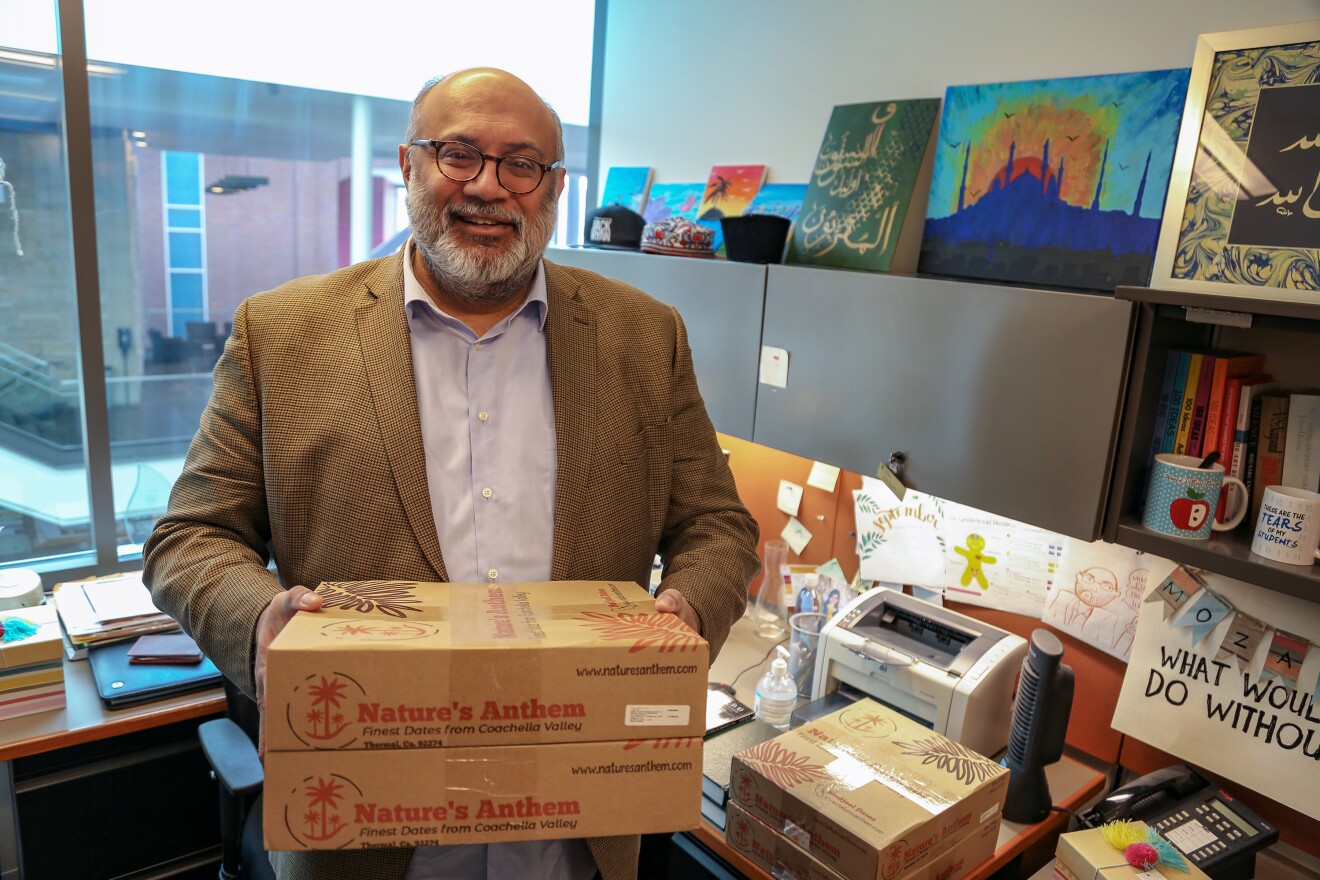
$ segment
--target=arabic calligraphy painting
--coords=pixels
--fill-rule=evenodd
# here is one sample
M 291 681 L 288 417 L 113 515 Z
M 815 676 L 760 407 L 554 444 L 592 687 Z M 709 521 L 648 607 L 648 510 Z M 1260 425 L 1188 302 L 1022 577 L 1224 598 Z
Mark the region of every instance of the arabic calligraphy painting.
M 919 267 L 922 272 L 1110 293 L 1117 285 L 1145 285 L 1149 280 L 1190 71 L 1178 69 L 1113 75 L 950 87 L 946 92 Z
M 879 271 L 908 271 L 914 266 L 904 266 L 895 257 L 909 250 L 915 255 L 915 239 L 920 229 L 904 223 L 912 203 L 938 113 L 938 98 L 839 105 L 833 109 L 791 241 L 787 262 Z M 912 238 L 911 247 L 905 247 L 904 238 Z
M 1169 224 L 1177 217 L 1177 240 L 1169 267 L 1172 279 L 1310 291 L 1320 290 L 1320 109 L 1320 40 L 1284 45 L 1222 51 L 1214 54 L 1207 76 L 1193 75 L 1204 86 L 1204 112 L 1185 201 L 1170 208 Z

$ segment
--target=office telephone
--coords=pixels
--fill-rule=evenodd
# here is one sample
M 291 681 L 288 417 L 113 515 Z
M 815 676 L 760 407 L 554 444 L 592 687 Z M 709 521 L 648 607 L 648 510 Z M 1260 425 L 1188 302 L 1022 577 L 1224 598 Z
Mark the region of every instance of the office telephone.
M 1141 819 L 1171 842 L 1195 865 L 1215 880 L 1248 880 L 1253 877 L 1256 851 L 1278 840 L 1278 830 L 1216 785 L 1185 765 L 1173 765 L 1139 778 L 1116 790 L 1078 818 L 1083 828 L 1096 828 L 1108 822 L 1129 819 Z

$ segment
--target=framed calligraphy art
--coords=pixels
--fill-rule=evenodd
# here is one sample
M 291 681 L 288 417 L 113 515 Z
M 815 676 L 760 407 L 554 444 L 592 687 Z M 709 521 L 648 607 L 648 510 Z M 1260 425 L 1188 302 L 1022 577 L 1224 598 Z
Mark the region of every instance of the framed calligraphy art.
M 1289 25 L 1203 35 L 1198 40 L 1150 287 L 1236 296 L 1249 295 L 1290 302 L 1320 302 L 1320 20 Z
M 842 105 L 834 107 L 794 230 L 786 262 L 885 272 L 912 272 L 915 268 L 924 207 L 923 200 L 931 167 L 932 143 L 939 104 L 938 98 Z
M 946 93 L 919 267 L 925 273 L 1109 293 L 1121 284 L 1144 285 L 1150 277 L 1189 74 L 1187 69 L 1155 71 L 949 87 Z

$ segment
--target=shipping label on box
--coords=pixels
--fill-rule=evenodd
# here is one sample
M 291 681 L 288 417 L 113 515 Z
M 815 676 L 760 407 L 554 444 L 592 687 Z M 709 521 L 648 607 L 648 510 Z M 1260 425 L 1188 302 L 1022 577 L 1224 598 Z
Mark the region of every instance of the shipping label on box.
M 1060 834 L 1056 848 L 1056 869 L 1066 877 L 1085 878 L 1089 880 L 1182 880 L 1208 880 L 1207 874 L 1188 861 L 1185 870 L 1175 870 L 1171 867 L 1156 867 L 1144 872 L 1128 864 L 1124 852 L 1110 845 L 1103 836 L 1103 829 L 1096 828 Z M 1145 823 L 1136 822 L 1144 830 L 1148 829 Z
M 1009 772 L 999 764 L 873 701 L 862 700 L 735 755 L 729 797 L 778 833 L 790 838 L 833 871 L 851 878 L 895 878 L 915 870 L 1001 814 Z
M 620 742 L 416 749 L 268 752 L 265 759 L 264 837 L 267 850 L 338 849 L 498 842 L 683 831 L 695 828 L 700 822 L 702 747 L 700 737 Z
M 801 880 L 847 880 L 842 875 L 828 868 L 785 836 L 778 834 L 735 802 L 729 802 L 727 809 L 726 842 L 773 876 L 797 878 Z M 999 816 L 986 819 L 980 828 L 967 835 L 945 852 L 904 874 L 894 877 L 885 876 L 883 880 L 958 880 L 995 854 L 999 830 Z
M 656 613 L 652 596 L 636 584 L 604 582 L 458 584 L 396 582 L 323 583 L 317 590 L 326 600 L 320 612 L 299 612 L 270 646 L 267 684 L 268 750 L 431 748 L 453 746 L 646 739 L 703 735 L 709 644 L 672 614 Z

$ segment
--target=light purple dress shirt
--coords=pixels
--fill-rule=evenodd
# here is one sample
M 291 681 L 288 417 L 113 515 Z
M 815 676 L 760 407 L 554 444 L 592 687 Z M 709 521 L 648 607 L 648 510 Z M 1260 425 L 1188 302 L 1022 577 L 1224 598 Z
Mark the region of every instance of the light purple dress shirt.
M 464 323 L 438 309 L 416 279 L 410 259 L 404 259 L 404 306 L 407 313 L 430 501 L 447 573 L 451 582 L 524 582 L 549 580 L 553 553 L 554 503 L 557 469 L 553 406 L 544 332 L 547 304 L 543 267 L 538 268 L 525 303 L 479 338 Z M 580 880 L 594 876 L 596 867 L 584 840 L 570 840 L 419 848 L 414 854 L 406 880 L 492 880 L 513 877 L 550 877 Z

